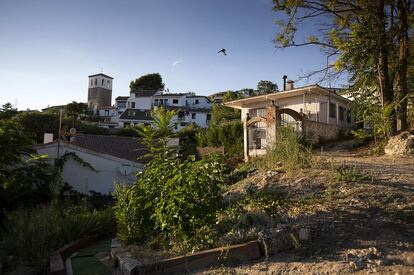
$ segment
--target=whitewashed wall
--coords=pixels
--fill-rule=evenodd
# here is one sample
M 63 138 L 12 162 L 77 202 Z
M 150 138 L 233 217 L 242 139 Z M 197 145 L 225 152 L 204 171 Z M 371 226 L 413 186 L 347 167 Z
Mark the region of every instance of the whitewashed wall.
M 186 104 L 188 107 L 195 108 L 211 109 L 211 104 L 209 100 L 207 98 L 200 96 L 201 97 L 197 97 L 191 96 L 193 97 L 187 97 L 186 100 Z M 198 100 L 198 104 L 196 104 L 196 100 Z
M 66 182 L 76 190 L 82 193 L 89 193 L 90 190 L 97 192 L 108 194 L 114 190 L 114 182 L 116 181 L 131 184 L 134 179 L 134 175 L 139 171 L 143 171 L 144 166 L 141 164 L 98 153 L 75 146 L 63 144 L 60 151 L 61 156 L 66 152 L 74 152 L 81 158 L 92 165 L 97 171 L 97 172 L 83 166 L 77 162 L 72 160 L 66 162 L 62 172 L 63 181 Z M 38 154 L 47 154 L 52 161 L 57 157 L 57 144 L 51 144 L 49 145 L 41 145 L 36 147 Z

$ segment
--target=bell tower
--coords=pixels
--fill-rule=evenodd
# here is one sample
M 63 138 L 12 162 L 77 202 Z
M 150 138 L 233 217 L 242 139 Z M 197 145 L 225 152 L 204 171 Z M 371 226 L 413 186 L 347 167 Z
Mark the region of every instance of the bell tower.
M 106 107 L 111 106 L 112 92 L 112 87 L 113 77 L 100 73 L 98 74 L 90 75 L 88 76 L 89 80 L 88 85 L 88 108 L 93 110 L 100 107 Z

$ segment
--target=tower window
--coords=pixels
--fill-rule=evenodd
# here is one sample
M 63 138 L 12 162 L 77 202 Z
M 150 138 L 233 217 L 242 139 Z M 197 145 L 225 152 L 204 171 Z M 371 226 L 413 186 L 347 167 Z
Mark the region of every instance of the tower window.
M 95 78 L 95 87 L 97 84 L 97 78 Z
M 110 82 L 111 81 L 107 80 L 107 87 L 110 88 Z
M 90 86 L 93 86 L 93 80 L 91 78 L 90 82 Z
M 102 79 L 102 84 L 100 85 L 104 86 L 104 79 Z

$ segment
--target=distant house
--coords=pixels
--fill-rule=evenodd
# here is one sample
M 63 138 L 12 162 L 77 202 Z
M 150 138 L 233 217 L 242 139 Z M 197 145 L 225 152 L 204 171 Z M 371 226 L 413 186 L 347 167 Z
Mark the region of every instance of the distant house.
M 144 110 L 151 110 L 153 106 L 152 104 L 152 100 L 153 96 L 158 95 L 162 93 L 162 90 L 152 90 L 150 91 L 146 90 L 142 90 L 144 91 L 134 92 L 130 91 L 130 95 L 127 101 L 127 108 L 131 109 Z
M 205 96 L 198 96 L 191 93 L 164 93 L 164 94 L 153 96 L 153 104 L 154 108 L 162 106 L 168 109 L 175 110 L 177 111 L 177 115 L 172 119 L 175 124 L 175 129 L 179 130 L 186 127 L 187 125 L 192 124 L 198 125 L 198 126 L 203 128 L 207 127 L 211 116 L 211 103 L 209 99 Z
M 136 173 L 144 170 L 144 165 L 139 158 L 145 155 L 147 151 L 138 139 L 127 137 L 94 135 L 78 134 L 71 138 L 70 142 L 61 142 L 59 147 L 57 142 L 36 145 L 35 148 L 39 154 L 46 154 L 52 162 L 57 158 L 62 156 L 66 153 L 74 153 L 84 161 L 90 164 L 96 171 L 92 170 L 76 161 L 70 160 L 65 163 L 62 173 L 63 181 L 66 182 L 76 190 L 82 193 L 86 193 L 93 191 L 107 194 L 114 191 L 114 181 L 131 184 L 135 178 Z
M 151 111 L 149 110 L 129 109 L 127 109 L 120 115 L 119 120 L 119 127 L 124 128 L 122 127 L 127 127 L 140 125 L 142 124 L 146 125 L 150 125 L 152 121 L 151 115 Z
M 277 129 L 282 126 L 291 126 L 310 143 L 315 143 L 338 138 L 341 132 L 351 129 L 355 126 L 355 122 L 349 107 L 350 100 L 347 99 L 337 94 L 332 90 L 316 85 L 312 85 L 298 88 L 294 88 L 292 80 L 285 91 L 278 92 L 231 101 L 225 103 L 226 106 L 241 110 L 241 119 L 244 125 L 244 143 L 245 159 L 247 160 L 252 156 L 260 155 L 266 153 L 266 148 L 275 141 Z
M 115 98 L 115 107 L 117 110 L 119 114 L 120 114 L 127 109 L 129 96 L 117 96 L 119 97 Z
M 100 127 L 109 128 L 117 128 L 119 123 L 119 115 L 118 111 L 115 107 L 109 106 L 105 107 L 98 107 L 96 110 L 97 113 L 102 120 L 99 124 Z

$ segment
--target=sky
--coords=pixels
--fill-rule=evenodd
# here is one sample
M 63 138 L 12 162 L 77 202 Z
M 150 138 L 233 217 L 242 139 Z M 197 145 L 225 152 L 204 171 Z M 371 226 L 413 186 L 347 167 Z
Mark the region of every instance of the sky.
M 141 76 L 150 73 L 160 73 L 169 92 L 194 92 L 200 95 L 207 95 L 222 91 L 256 87 L 259 80 L 269 80 L 283 86 L 282 76 L 286 74 L 288 79 L 297 80 L 303 73 L 325 67 L 326 59 L 317 47 L 277 49 L 272 41 L 279 30 L 274 21 L 281 16 L 272 10 L 271 0 L 83 0 L 0 0 L 0 105 L 10 102 L 20 110 L 44 108 L 48 106 L 87 101 L 88 75 L 102 72 L 114 77 L 112 98 L 129 95 L 129 82 Z M 312 34 L 312 29 L 305 27 L 298 36 Z M 227 49 L 228 56 L 216 53 L 223 48 Z M 300 86 L 311 84 L 303 80 L 294 84 Z

